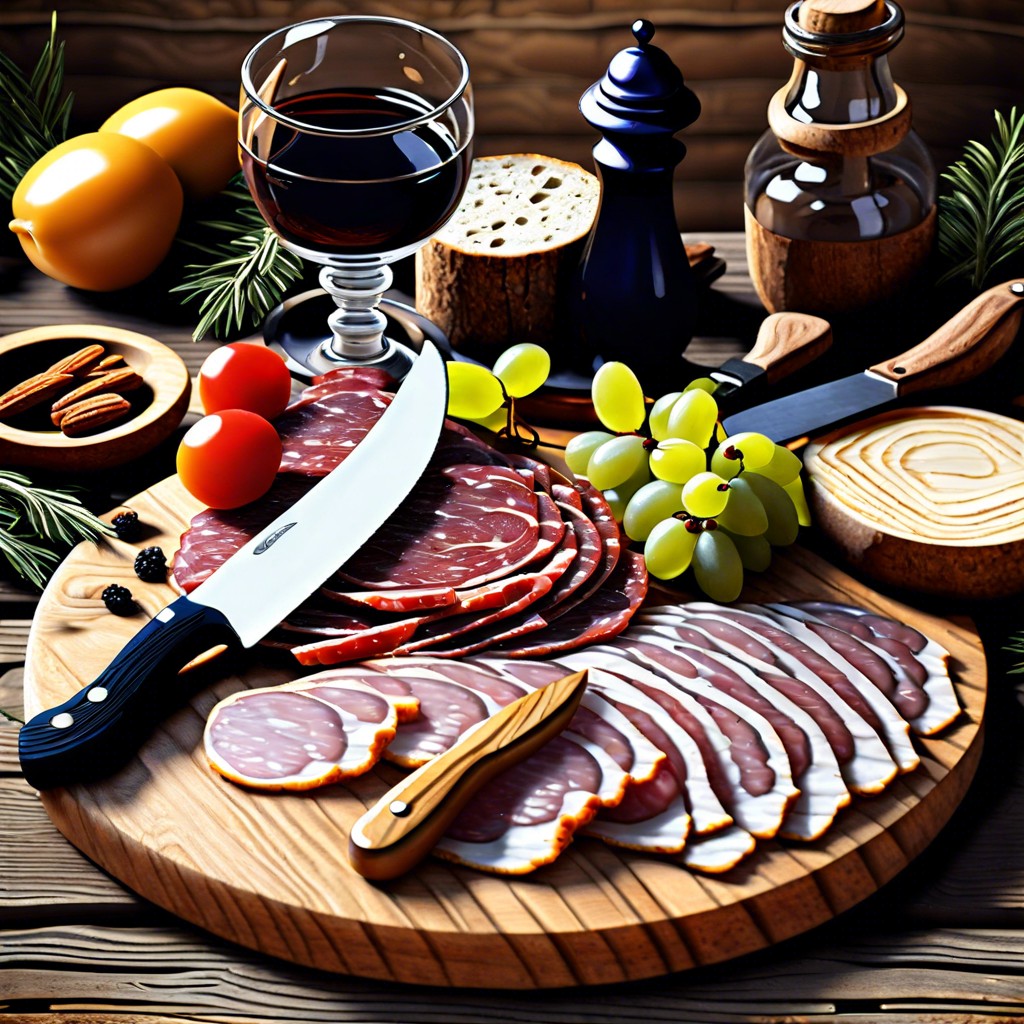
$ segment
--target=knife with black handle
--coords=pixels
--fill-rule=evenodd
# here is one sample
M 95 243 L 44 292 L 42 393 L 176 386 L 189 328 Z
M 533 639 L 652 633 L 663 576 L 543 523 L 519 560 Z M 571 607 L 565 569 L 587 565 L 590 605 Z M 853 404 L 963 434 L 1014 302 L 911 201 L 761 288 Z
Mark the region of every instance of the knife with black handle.
M 389 406 L 343 462 L 227 560 L 197 588 L 157 613 L 93 682 L 60 705 L 35 716 L 19 732 L 19 754 L 26 781 L 40 789 L 95 779 L 116 770 L 142 744 L 148 724 L 174 704 L 177 672 L 200 653 L 220 644 L 253 646 L 374 535 L 415 486 L 435 449 L 447 408 L 447 373 L 437 349 L 427 341 Z

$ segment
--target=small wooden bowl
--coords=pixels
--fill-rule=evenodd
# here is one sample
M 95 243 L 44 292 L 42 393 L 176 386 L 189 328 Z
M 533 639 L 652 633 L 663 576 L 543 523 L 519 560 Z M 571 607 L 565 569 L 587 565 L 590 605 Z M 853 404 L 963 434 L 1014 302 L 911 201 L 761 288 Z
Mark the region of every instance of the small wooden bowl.
M 128 418 L 111 424 L 108 428 L 80 438 L 67 437 L 51 425 L 41 413 L 36 419 L 39 429 L 28 429 L 21 418 L 17 427 L 0 421 L 0 464 L 77 472 L 103 469 L 122 464 L 146 453 L 169 436 L 180 423 L 186 411 L 191 393 L 191 383 L 186 365 L 174 351 L 152 338 L 130 331 L 102 325 L 64 324 L 29 329 L 0 338 L 0 392 L 90 343 L 102 343 L 108 354 L 120 354 L 126 363 L 143 377 L 143 388 L 130 395 L 134 408 Z

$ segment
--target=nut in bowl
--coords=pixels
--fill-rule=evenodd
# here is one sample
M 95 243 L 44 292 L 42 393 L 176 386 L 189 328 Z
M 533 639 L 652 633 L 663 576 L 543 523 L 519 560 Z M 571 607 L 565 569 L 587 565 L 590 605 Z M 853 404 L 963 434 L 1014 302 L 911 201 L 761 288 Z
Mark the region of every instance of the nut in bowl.
M 134 332 L 101 325 L 65 324 L 30 329 L 0 338 L 0 464 L 87 472 L 121 464 L 150 451 L 178 426 L 187 409 L 191 388 L 188 372 L 179 356 L 156 340 Z

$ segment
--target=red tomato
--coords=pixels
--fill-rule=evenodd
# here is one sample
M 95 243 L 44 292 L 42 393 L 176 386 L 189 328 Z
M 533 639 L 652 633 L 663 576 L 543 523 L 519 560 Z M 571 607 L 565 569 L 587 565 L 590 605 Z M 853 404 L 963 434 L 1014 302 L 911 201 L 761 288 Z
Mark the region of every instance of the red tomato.
M 283 445 L 274 427 L 265 419 L 248 410 L 230 409 L 206 416 L 191 427 L 182 440 L 177 453 L 177 471 L 186 489 L 196 498 L 211 508 L 228 509 L 246 504 L 262 496 L 271 487 L 280 466 Z
M 290 398 L 291 378 L 282 357 L 272 350 L 259 345 L 237 342 L 217 348 L 204 362 L 199 372 L 199 393 L 205 413 L 218 412 L 225 409 L 245 409 L 271 420 L 283 411 Z

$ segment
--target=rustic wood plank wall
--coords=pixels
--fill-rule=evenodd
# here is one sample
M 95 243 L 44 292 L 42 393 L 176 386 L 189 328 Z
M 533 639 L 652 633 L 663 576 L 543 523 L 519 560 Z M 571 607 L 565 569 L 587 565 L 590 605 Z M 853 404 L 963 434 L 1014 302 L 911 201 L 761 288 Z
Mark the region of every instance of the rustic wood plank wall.
M 765 127 L 768 97 L 786 80 L 791 61 L 780 43 L 785 0 L 437 0 L 6 0 L 0 7 L 0 48 L 24 66 L 37 54 L 47 32 L 50 9 L 57 8 L 67 48 L 68 83 L 76 92 L 76 127 L 91 130 L 119 104 L 140 93 L 170 84 L 193 84 L 235 104 L 239 63 L 257 38 L 283 24 L 330 13 L 376 13 L 415 18 L 447 34 L 465 51 L 473 70 L 478 109 L 478 154 L 536 151 L 591 166 L 590 149 L 596 137 L 576 109 L 580 93 L 602 73 L 612 55 L 632 41 L 627 27 L 636 16 L 648 16 L 658 27 L 656 42 L 670 53 L 703 103 L 702 117 L 682 136 L 690 148 L 677 183 L 677 211 L 684 230 L 710 230 L 742 227 L 742 169 L 747 152 Z M 916 125 L 942 166 L 954 159 L 967 139 L 990 134 L 993 110 L 1024 104 L 1024 5 L 1018 0 L 904 0 L 908 28 L 891 64 L 913 99 Z

